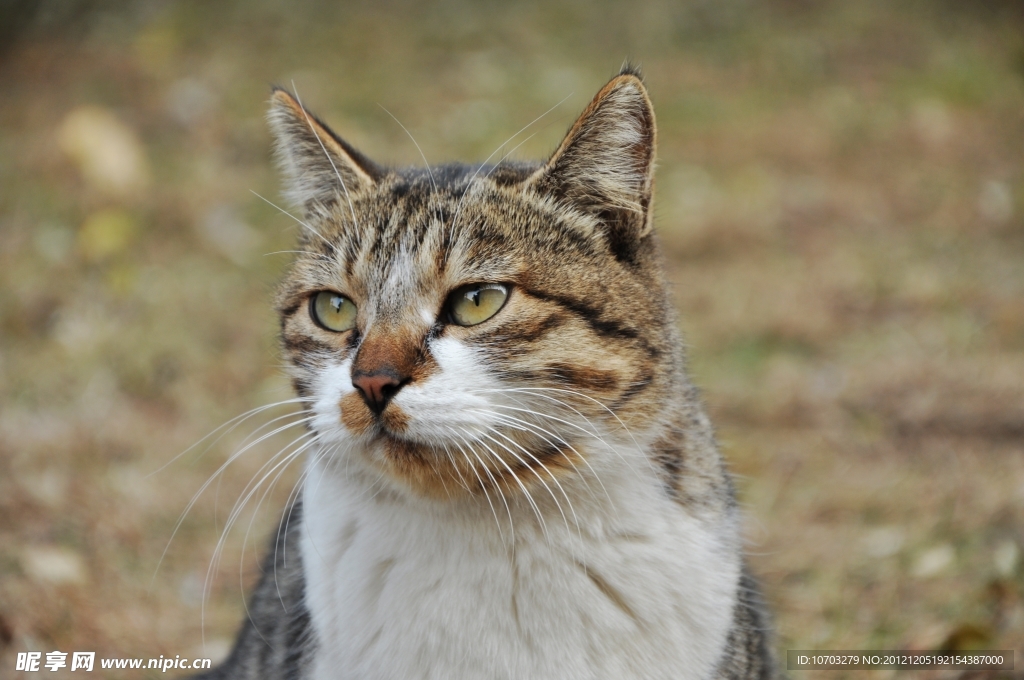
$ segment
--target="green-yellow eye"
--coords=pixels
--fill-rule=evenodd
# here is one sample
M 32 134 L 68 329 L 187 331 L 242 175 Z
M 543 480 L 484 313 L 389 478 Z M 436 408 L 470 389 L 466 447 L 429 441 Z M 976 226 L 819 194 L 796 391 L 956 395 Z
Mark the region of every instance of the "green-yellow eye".
M 467 285 L 458 289 L 450 296 L 448 307 L 451 320 L 455 323 L 462 326 L 472 326 L 483 322 L 495 315 L 503 306 L 508 296 L 508 290 L 505 285 L 494 283 L 484 283 Z
M 346 297 L 337 293 L 328 291 L 321 291 L 311 298 L 310 313 L 314 321 L 320 326 L 330 331 L 341 332 L 350 330 L 355 327 L 357 310 L 354 303 Z

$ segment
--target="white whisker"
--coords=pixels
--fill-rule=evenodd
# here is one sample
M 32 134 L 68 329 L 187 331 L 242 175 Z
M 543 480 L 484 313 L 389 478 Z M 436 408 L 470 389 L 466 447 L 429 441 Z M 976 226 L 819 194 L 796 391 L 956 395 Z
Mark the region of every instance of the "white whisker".
M 597 431 L 590 419 L 571 405 L 550 395 L 537 393 L 543 391 L 549 391 L 562 392 L 582 397 L 598 405 L 611 414 L 633 442 L 634 450 L 651 471 L 655 471 L 650 459 L 644 452 L 630 430 L 621 420 L 618 416 L 605 405 L 592 397 L 576 391 L 558 388 L 530 387 L 521 387 L 519 388 L 506 388 L 494 391 L 503 392 L 514 392 L 530 394 L 554 403 L 570 410 L 585 420 L 595 430 L 589 434 L 606 445 L 607 449 L 621 459 L 632 470 L 626 459 L 618 449 L 607 442 Z M 551 415 L 533 411 L 535 415 L 560 422 L 576 429 L 585 430 L 577 425 Z M 518 410 L 513 407 L 502 405 L 496 407 Z
M 275 589 L 283 608 L 287 612 L 288 608 L 283 598 L 278 580 L 277 568 L 278 562 L 278 551 L 282 543 L 284 548 L 281 557 L 281 563 L 287 567 L 288 553 L 288 535 L 295 506 L 298 501 L 298 494 L 301 490 L 304 479 L 308 476 L 310 467 L 307 463 L 300 473 L 286 499 L 285 503 L 286 513 L 278 527 L 274 543 L 274 573 Z M 314 455 L 314 460 L 318 457 L 325 455 L 325 450 L 321 449 Z
M 580 471 L 570 456 L 561 451 L 563 445 L 571 451 L 581 460 L 601 486 L 606 497 L 611 503 L 611 498 L 601 479 L 590 463 L 588 459 L 569 442 L 560 436 L 536 424 L 514 416 L 484 409 L 474 409 L 474 412 L 497 418 L 503 424 L 516 429 L 540 436 L 543 441 L 551 446 L 558 448 L 561 454 L 577 473 L 591 495 L 593 492 L 586 478 Z
M 575 523 L 582 543 L 582 536 L 579 521 L 568 495 L 556 477 L 544 463 L 535 455 L 507 436 L 492 428 L 493 432 L 509 442 L 522 451 L 547 472 L 564 497 L 574 518 Z M 563 519 L 567 531 L 570 531 L 567 518 L 556 496 L 542 476 L 521 457 L 517 454 L 507 445 L 499 442 L 489 435 L 484 434 L 488 439 L 501 446 L 532 472 L 544 487 L 552 498 Z
M 442 440 L 440 443 L 445 453 L 460 481 L 460 484 L 467 493 L 472 493 L 472 490 L 465 479 L 446 442 Z M 444 428 L 450 432 L 450 428 Z
M 643 457 L 643 452 L 642 448 L 635 438 L 630 430 L 614 411 L 602 402 L 590 396 L 578 391 L 561 388 L 533 387 L 526 387 L 524 388 L 515 388 L 524 391 L 530 392 L 539 391 L 551 391 L 569 394 L 581 397 L 597 405 L 614 418 L 619 425 L 627 434 L 633 442 L 637 450 Z M 564 402 L 558 402 L 567 406 Z
M 253 487 L 247 494 L 243 488 L 244 496 L 236 502 L 228 518 L 224 529 L 215 547 L 214 554 L 208 567 L 207 574 L 204 584 L 201 606 L 201 614 L 204 627 L 205 621 L 205 602 L 210 593 L 212 576 L 220 562 L 220 558 L 227 535 L 238 516 L 250 499 L 269 476 L 281 466 L 289 464 L 297 456 L 299 452 L 290 452 L 285 455 L 284 459 L 277 463 L 253 486 L 251 481 L 245 488 Z M 288 447 L 306 437 L 311 435 L 307 433 L 285 446 L 257 471 L 256 476 L 274 461 L 287 451 Z M 242 554 L 244 557 L 245 544 L 243 540 Z M 245 612 L 249 615 L 247 602 Z M 202 637 L 205 645 L 205 636 Z M 262 639 L 262 634 L 257 630 Z M 297 451 L 301 452 L 301 448 Z
M 335 262 L 332 259 L 320 253 L 310 253 L 309 251 L 301 250 L 280 250 L 262 254 L 266 257 L 274 255 L 291 254 L 295 254 L 314 257 L 314 258 L 323 260 L 327 262 Z
M 515 133 L 496 148 L 478 167 L 467 183 L 467 187 L 457 204 L 450 229 L 452 236 L 449 240 L 449 251 L 452 243 L 455 241 L 455 228 L 457 224 L 461 209 L 467 196 L 471 192 L 473 182 L 491 158 L 501 150 L 506 145 L 527 129 L 546 116 L 571 97 L 574 93 L 571 93 Z M 501 160 L 503 161 L 510 154 L 506 154 Z M 515 147 L 510 153 L 521 146 L 521 144 Z
M 249 418 L 275 407 L 289 404 L 312 401 L 305 398 L 292 398 L 257 407 L 232 418 L 216 428 L 155 470 L 147 474 L 144 478 L 148 478 L 162 471 L 181 457 L 194 449 L 219 431 L 230 425 L 231 427 L 220 435 L 208 446 L 206 451 Z
M 316 130 L 300 98 L 296 87 L 294 81 L 292 81 L 292 87 L 295 92 L 296 99 L 304 116 L 308 126 L 313 133 L 332 168 L 341 185 L 348 203 L 354 227 L 358 230 L 358 222 L 355 214 L 354 207 L 349 191 L 339 171 Z
M 269 486 L 260 497 L 252 514 L 243 539 L 241 554 L 239 560 L 239 579 L 240 587 L 243 587 L 243 570 L 246 545 L 255 519 L 264 500 L 273 490 L 288 466 L 284 465 L 277 473 Z M 277 580 L 277 548 L 281 537 L 279 524 L 275 532 L 274 549 L 274 561 L 273 565 L 275 582 L 279 598 L 284 606 Z M 314 434 L 310 440 L 288 455 L 287 459 L 289 464 L 310 447 L 317 444 L 318 436 Z
M 396 116 L 385 107 L 378 103 L 378 106 L 386 112 L 403 130 L 415 146 L 423 161 L 429 176 L 434 194 L 436 195 L 438 191 L 434 175 L 422 149 L 412 134 Z M 439 206 L 434 205 L 434 213 L 440 227 L 444 227 L 440 219 L 441 215 Z
M 250 192 L 295 221 L 320 239 L 330 248 L 335 251 L 337 250 L 336 246 L 328 240 L 314 228 L 304 221 L 294 216 L 288 211 L 272 202 L 255 191 L 250 188 Z
M 492 485 L 500 495 L 506 510 L 509 519 L 511 536 L 510 540 L 514 552 L 515 544 L 514 524 L 511 511 L 506 498 L 500 488 L 491 472 L 480 457 L 473 449 L 471 443 L 462 435 L 453 431 L 466 445 L 477 460 L 484 472 L 490 480 Z M 487 490 L 487 486 L 480 477 L 476 468 L 469 459 L 464 448 L 456 441 L 456 446 L 460 449 L 477 479 L 495 518 L 500 538 L 504 543 L 504 537 L 501 526 Z
M 308 416 L 275 429 L 243 447 L 234 453 L 209 477 L 192 497 L 179 517 L 158 562 L 151 580 L 151 586 L 168 551 L 177 533 L 191 509 L 196 504 L 203 493 L 215 479 L 218 479 L 228 466 L 246 452 L 263 441 L 279 433 L 297 425 L 303 424 L 312 420 L 312 416 Z M 287 417 L 300 414 L 290 414 L 278 418 L 271 422 Z
M 505 467 L 511 477 L 516 481 L 533 510 L 541 525 L 542 532 L 548 540 L 550 540 L 547 532 L 546 523 L 538 506 L 527 488 L 504 459 L 498 455 L 485 443 L 481 441 L 480 443 L 491 455 L 491 456 Z

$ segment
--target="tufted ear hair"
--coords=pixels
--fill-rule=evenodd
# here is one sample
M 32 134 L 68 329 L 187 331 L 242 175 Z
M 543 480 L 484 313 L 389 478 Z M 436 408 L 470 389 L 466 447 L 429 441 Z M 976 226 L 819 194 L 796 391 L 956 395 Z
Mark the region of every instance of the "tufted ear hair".
M 535 188 L 590 212 L 603 222 L 612 249 L 620 259 L 631 259 L 640 241 L 651 229 L 650 207 L 652 194 L 656 130 L 653 109 L 645 88 L 636 69 L 627 67 L 599 92 L 575 122 L 554 154 L 533 179 Z
M 335 202 L 347 203 L 348 199 L 372 187 L 383 176 L 383 170 L 338 136 L 316 117 L 304 109 L 297 99 L 283 89 L 274 88 L 267 119 L 276 142 L 276 151 L 285 176 L 286 194 L 297 205 L 309 212 L 316 206 L 327 206 Z

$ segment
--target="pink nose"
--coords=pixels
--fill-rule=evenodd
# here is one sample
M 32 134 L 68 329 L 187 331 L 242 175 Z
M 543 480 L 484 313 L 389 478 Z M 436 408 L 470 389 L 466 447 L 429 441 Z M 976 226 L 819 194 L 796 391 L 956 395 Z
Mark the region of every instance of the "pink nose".
M 375 372 L 370 374 L 357 374 L 353 376 L 352 383 L 360 392 L 364 400 L 373 411 L 380 413 L 391 399 L 404 384 L 397 376 L 389 372 Z

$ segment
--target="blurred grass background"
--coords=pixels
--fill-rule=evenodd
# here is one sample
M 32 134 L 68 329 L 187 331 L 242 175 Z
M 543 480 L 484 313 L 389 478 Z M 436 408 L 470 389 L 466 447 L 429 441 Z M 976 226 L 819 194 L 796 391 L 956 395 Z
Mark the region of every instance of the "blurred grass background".
M 227 510 L 262 464 L 291 439 L 281 434 L 241 458 L 189 514 L 156 571 L 179 515 L 206 479 L 272 411 L 245 424 L 198 457 L 193 453 L 151 475 L 215 427 L 246 410 L 291 396 L 279 373 L 271 295 L 295 236 L 294 224 L 250 191 L 280 202 L 263 116 L 270 84 L 296 85 L 304 102 L 371 157 L 395 164 L 420 164 L 419 153 L 381 105 L 413 132 L 429 161 L 482 159 L 527 122 L 569 98 L 527 132 L 518 157 L 545 157 L 592 94 L 629 58 L 643 65 L 659 122 L 658 223 L 693 361 L 740 489 L 753 563 L 776 613 L 779 649 L 1013 648 L 1024 664 L 1024 4 L 1017 0 L 964 2 L 949 0 L 643 0 L 636 2 L 360 2 L 0 0 L 0 677 L 12 676 L 16 651 L 93 650 L 100 656 L 222 655 L 243 615 L 241 588 L 256 574 L 255 560 L 297 473 L 291 469 L 263 504 L 243 549 L 248 515 L 230 535 L 205 608 L 206 653 L 202 646 L 202 589 Z

